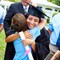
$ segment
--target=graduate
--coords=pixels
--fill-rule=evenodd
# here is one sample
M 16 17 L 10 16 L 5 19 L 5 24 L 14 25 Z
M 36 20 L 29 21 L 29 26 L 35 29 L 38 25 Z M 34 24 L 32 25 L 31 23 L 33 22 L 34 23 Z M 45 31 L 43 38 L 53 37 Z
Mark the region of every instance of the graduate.
M 27 17 L 27 26 L 29 29 L 35 28 L 36 26 L 39 26 L 41 31 L 42 30 L 42 32 L 40 36 L 38 36 L 38 39 L 37 36 L 35 36 L 36 37 L 35 39 L 37 40 L 34 41 L 34 40 L 28 39 L 27 38 L 25 40 L 22 40 L 23 43 L 25 47 L 26 45 L 31 45 L 32 49 L 33 52 L 32 52 L 33 53 L 34 60 L 36 59 L 36 60 L 39 60 L 39 59 L 43 60 L 48 53 L 49 52 L 49 47 L 48 47 L 48 44 L 49 44 L 49 35 L 48 32 L 45 30 L 44 26 L 46 22 L 44 20 L 45 20 L 43 15 L 42 15 L 39 10 L 37 10 L 36 8 L 34 8 L 36 11 L 30 14 L 28 14 L 26 16 Z M 11 40 L 13 41 L 13 40 L 15 41 L 15 40 L 17 41 L 16 39 L 18 39 L 19 38 L 19 34 L 13 34 L 13 36 L 11 35 L 6 38 L 6 42 L 11 42 Z M 25 60 L 25 57 L 22 56 L 22 57 L 18 58 L 18 59 L 24 59 Z M 22 50 L 20 46 L 20 50 Z M 32 35 L 34 36 L 32 32 Z M 47 39 L 44 41 L 44 39 Z M 48 34 L 47 36 L 46 33 Z M 33 13 L 35 13 L 34 15 Z M 32 23 L 32 21 L 34 22 Z M 18 24 L 16 24 L 17 26 Z M 26 26 L 25 24 L 24 26 Z M 38 32 L 40 32 L 39 30 Z M 15 37 L 13 38 L 13 36 Z M 13 38 L 12 40 L 11 38 Z M 25 51 L 25 49 L 23 49 Z M 28 60 L 28 58 L 26 58 Z M 43 18 L 43 21 L 42 18 Z M 37 34 L 34 34 L 37 35 Z M 40 52 L 40 53 L 37 53 Z M 43 54 L 43 55 L 40 55 Z M 44 37 L 44 36 L 46 36 Z M 39 43 L 39 42 L 41 42 Z M 39 50 L 39 49 L 41 49 Z M 38 23 L 37 22 L 38 22 Z M 40 22 L 40 23 L 39 22 Z M 29 23 L 30 23 L 30 24 Z M 39 23 L 39 24 L 38 23 Z M 35 30 L 35 29 L 34 29 Z M 38 30 L 38 29 L 37 30 Z M 43 30 L 42 29 L 43 29 Z M 19 31 L 18 31 L 19 32 Z M 34 32 L 34 31 L 33 31 Z M 45 31 L 45 32 L 44 32 Z M 39 34 L 40 34 L 40 33 Z M 37 39 L 36 38 L 37 38 Z M 43 38 L 44 38 L 44 39 Z M 42 39 L 43 39 L 43 40 Z M 46 43 L 45 43 L 46 42 Z M 48 43 L 48 44 L 47 43 Z M 24 54 L 23 54 L 24 55 Z M 18 57 L 18 56 L 17 56 Z

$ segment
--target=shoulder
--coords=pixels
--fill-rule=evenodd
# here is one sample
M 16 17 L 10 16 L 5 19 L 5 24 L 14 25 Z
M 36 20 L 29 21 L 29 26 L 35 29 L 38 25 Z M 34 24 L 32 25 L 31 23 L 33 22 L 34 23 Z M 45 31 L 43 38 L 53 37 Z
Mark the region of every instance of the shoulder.
M 2 9 L 4 8 L 0 6 L 0 9 Z
M 4 14 L 4 10 L 3 7 L 0 6 L 0 18 L 3 18 Z
M 59 14 L 57 14 L 53 17 L 59 17 L 60 16 L 60 12 Z
M 15 7 L 21 5 L 21 2 L 17 3 L 14 3 L 9 6 L 11 7 Z
M 54 17 L 53 16 L 51 20 L 53 20 L 51 22 L 55 25 L 60 24 L 60 19 L 59 21 L 60 17 L 60 13 L 58 15 L 57 13 Z
M 3 11 L 4 9 L 4 8 L 0 6 L 0 11 Z
M 57 14 L 53 17 L 54 21 L 55 19 L 59 19 L 60 17 L 60 13 L 58 14 Z

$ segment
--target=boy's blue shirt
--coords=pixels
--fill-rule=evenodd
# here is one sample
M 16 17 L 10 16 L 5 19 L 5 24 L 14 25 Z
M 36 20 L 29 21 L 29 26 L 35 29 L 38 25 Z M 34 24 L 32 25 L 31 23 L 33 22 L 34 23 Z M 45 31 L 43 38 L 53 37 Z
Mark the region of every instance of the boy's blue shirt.
M 13 60 L 29 60 L 28 55 L 24 56 L 25 52 L 26 51 L 24 46 L 22 42 L 22 40 L 23 39 L 19 38 L 12 43 L 14 43 L 15 51 L 15 55 Z M 40 35 L 40 28 L 41 27 L 37 26 L 35 28 L 28 30 L 29 32 L 33 34 L 33 39 L 34 41 L 37 37 L 38 36 Z
M 50 38 L 50 43 L 57 46 L 60 46 L 60 13 L 56 15 L 51 19 L 50 25 L 49 23 L 48 29 L 52 31 Z
M 37 26 L 35 28 L 28 30 L 33 36 L 33 40 L 35 40 L 37 36 L 41 35 L 40 34 L 40 28 L 41 27 Z

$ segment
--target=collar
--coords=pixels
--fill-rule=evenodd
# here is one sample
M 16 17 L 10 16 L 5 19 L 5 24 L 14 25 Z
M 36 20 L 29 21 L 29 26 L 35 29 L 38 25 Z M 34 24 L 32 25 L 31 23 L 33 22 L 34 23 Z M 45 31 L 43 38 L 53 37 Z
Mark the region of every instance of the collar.
M 23 6 L 24 10 L 26 6 L 27 9 L 29 9 L 29 5 L 25 6 Z

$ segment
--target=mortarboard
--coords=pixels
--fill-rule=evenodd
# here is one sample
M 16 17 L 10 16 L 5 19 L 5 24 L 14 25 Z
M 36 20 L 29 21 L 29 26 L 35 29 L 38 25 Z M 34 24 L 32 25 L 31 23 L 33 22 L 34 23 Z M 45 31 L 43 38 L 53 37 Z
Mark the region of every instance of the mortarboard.
M 49 19 L 50 17 L 46 15 L 46 14 L 42 12 L 41 8 L 39 6 L 37 7 L 34 6 L 29 3 L 26 3 L 31 6 L 34 11 L 29 13 L 29 15 L 37 16 L 39 18 L 44 18 L 44 16 L 48 17 Z

